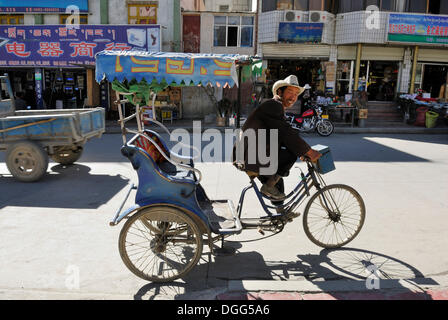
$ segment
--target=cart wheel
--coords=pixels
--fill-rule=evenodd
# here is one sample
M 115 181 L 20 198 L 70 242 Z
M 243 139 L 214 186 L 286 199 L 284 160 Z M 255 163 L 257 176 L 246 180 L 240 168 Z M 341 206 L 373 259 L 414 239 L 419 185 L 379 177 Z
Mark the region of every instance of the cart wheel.
M 365 218 L 365 205 L 360 195 L 352 187 L 337 184 L 324 187 L 313 195 L 307 204 L 304 212 L 303 219 L 304 229 L 307 236 L 313 243 L 324 248 L 338 248 L 345 245 L 354 239 L 360 231 L 363 225 Z
M 32 141 L 22 141 L 9 146 L 6 152 L 6 162 L 8 169 L 15 178 L 24 182 L 31 182 L 39 180 L 46 172 L 48 167 L 48 156 L 44 149 L 37 143 Z
M 78 160 L 81 156 L 83 151 L 83 147 L 78 147 L 78 149 L 73 151 L 72 147 L 60 147 L 55 149 L 55 153 L 50 156 L 52 160 L 63 165 L 68 165 L 72 164 Z
M 132 273 L 143 279 L 155 282 L 169 282 L 181 277 L 188 273 L 197 263 L 202 253 L 203 245 L 202 234 L 194 221 L 179 209 L 159 206 L 142 210 L 127 220 L 120 233 L 119 240 L 119 252 L 124 263 Z

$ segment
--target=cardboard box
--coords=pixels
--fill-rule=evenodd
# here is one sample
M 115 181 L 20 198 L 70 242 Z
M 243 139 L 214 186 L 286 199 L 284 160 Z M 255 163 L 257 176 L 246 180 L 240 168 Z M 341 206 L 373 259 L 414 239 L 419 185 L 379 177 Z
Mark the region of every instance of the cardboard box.
M 330 149 L 328 146 L 320 145 L 316 145 L 311 148 L 321 153 L 322 157 L 315 163 L 313 165 L 317 172 L 321 174 L 325 174 L 329 172 L 333 171 L 336 169 L 334 163 Z
M 181 99 L 181 92 L 180 88 L 172 88 L 169 93 L 170 101 L 180 101 Z
M 368 109 L 359 109 L 359 116 L 358 114 L 359 119 L 367 119 L 368 117 Z

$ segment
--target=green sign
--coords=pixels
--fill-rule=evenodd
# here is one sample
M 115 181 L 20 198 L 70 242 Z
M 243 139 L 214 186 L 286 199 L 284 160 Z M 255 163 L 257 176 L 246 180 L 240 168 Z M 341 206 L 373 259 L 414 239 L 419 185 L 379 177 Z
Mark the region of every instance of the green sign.
M 438 44 L 444 44 L 448 45 L 448 17 L 410 14 L 390 14 L 389 18 L 388 35 L 387 40 L 391 42 L 419 43 Z

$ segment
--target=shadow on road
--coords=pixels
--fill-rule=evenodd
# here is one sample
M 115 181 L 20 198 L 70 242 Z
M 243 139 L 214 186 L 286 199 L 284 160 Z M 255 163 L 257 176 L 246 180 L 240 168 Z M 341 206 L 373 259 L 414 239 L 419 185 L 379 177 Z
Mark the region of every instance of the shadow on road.
M 129 180 L 119 175 L 111 175 L 91 174 L 88 166 L 77 164 L 65 166 L 59 164 L 50 167 L 48 172 L 40 181 L 33 183 L 28 183 L 20 182 L 11 176 L 0 176 L 0 184 L 7 186 L 7 188 L 2 188 L 2 192 L 0 196 L 0 209 L 7 206 L 34 207 L 65 208 L 95 209 L 106 203 L 128 184 Z
M 400 294 L 413 293 L 417 292 L 420 298 L 431 298 L 425 292 L 425 290 L 417 285 L 412 291 L 400 285 L 399 279 L 413 279 L 414 283 L 432 285 L 437 284 L 433 279 L 425 277 L 419 270 L 403 261 L 380 253 L 354 248 L 345 248 L 335 250 L 323 250 L 317 255 L 310 254 L 304 255 L 298 255 L 296 261 L 265 261 L 262 255 L 257 252 L 240 252 L 232 256 L 222 257 L 213 257 L 208 264 L 205 260 L 194 268 L 186 277 L 181 280 L 164 284 L 149 283 L 139 289 L 133 297 L 138 300 L 155 299 L 159 296 L 169 295 L 177 299 L 215 299 L 213 288 L 225 286 L 229 280 L 241 281 L 246 280 L 256 280 L 289 281 L 297 284 L 297 292 L 301 292 L 301 280 L 305 279 L 310 281 L 324 292 L 331 294 L 335 299 L 345 299 L 354 292 L 329 292 L 329 280 L 351 280 L 361 291 L 375 294 L 378 290 L 368 290 L 369 286 L 374 289 L 377 283 L 381 290 L 381 281 L 388 280 L 389 287 L 392 280 L 393 290 L 400 290 Z M 195 297 L 194 293 L 202 291 L 202 295 Z M 231 299 L 231 293 L 227 293 L 226 297 Z M 241 292 L 234 295 L 241 298 Z M 210 296 L 205 296 L 210 289 Z
M 425 144 L 433 144 L 444 145 L 448 144 L 448 140 L 445 135 L 393 134 L 395 135 L 379 134 L 351 134 L 335 135 L 328 137 L 321 137 L 316 134 L 311 134 L 307 135 L 302 135 L 305 141 L 310 145 L 320 144 L 329 146 L 331 150 L 335 161 L 374 162 L 430 162 L 430 160 L 426 159 L 424 153 L 422 156 L 405 152 L 394 148 L 394 140 L 400 140 L 419 143 L 419 147 Z M 86 145 L 82 156 L 80 162 L 128 162 L 127 158 L 121 155 L 120 149 L 123 143 L 120 135 L 105 135 L 100 139 L 93 139 Z M 201 148 L 201 152 L 204 162 L 231 162 L 234 138 L 220 134 L 215 137 L 206 139 L 200 136 L 196 137 L 190 134 L 185 140 L 177 140 L 188 145 L 196 145 L 195 139 Z M 162 138 L 171 150 L 177 143 L 177 141 L 170 141 L 168 134 L 161 134 Z M 183 155 L 191 156 L 191 149 L 185 148 Z M 373 140 L 377 138 L 388 138 L 382 143 Z M 0 162 L 5 160 L 0 152 Z M 181 152 L 182 148 L 177 148 L 175 152 Z M 132 138 L 129 134 L 128 139 Z

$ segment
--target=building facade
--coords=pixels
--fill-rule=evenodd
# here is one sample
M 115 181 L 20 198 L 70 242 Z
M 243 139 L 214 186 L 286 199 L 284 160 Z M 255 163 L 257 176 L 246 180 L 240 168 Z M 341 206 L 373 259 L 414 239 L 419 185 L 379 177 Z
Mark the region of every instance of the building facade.
M 440 89 L 447 79 L 448 47 L 448 1 L 417 0 L 259 0 L 259 20 L 257 53 L 263 57 L 267 71 L 266 76 L 268 80 L 275 80 L 291 73 L 298 75 L 302 84 L 308 83 L 316 90 L 327 92 L 341 96 L 352 93 L 356 89 L 368 91 L 369 100 L 382 101 L 392 101 L 399 93 L 415 92 L 418 88 L 430 93 L 432 97 L 438 97 Z
M 89 0 L 31 1 L 2 1 L 0 8 L 0 72 L 9 74 L 15 92 L 24 93 L 28 104 L 33 108 L 63 108 L 99 106 L 110 108 L 115 97 L 109 85 L 99 86 L 94 79 L 94 54 L 100 50 L 133 49 L 181 52 L 256 55 L 263 58 L 264 75 L 262 80 L 271 83 L 290 74 L 296 74 L 302 84 L 310 84 L 314 90 L 344 96 L 356 90 L 367 90 L 369 100 L 389 101 L 401 93 L 409 93 L 421 89 L 435 97 L 439 95 L 443 84 L 447 83 L 448 65 L 448 1 L 432 0 L 187 0 L 143 1 L 124 0 Z M 209 92 L 198 88 L 183 88 L 182 93 L 183 117 L 188 118 L 202 117 L 214 111 Z M 237 90 L 219 88 L 213 93 L 216 100 L 227 98 L 235 102 Z M 242 83 L 243 91 L 243 107 L 250 104 L 251 93 L 255 90 L 252 82 Z
M 32 109 L 73 108 L 102 106 L 110 110 L 116 95 L 111 90 L 110 84 L 98 85 L 95 81 L 95 53 L 105 50 L 181 51 L 181 25 L 180 0 L 149 1 L 93 0 L 25 1 L 2 1 L 0 8 L 0 72 L 9 74 L 13 87 L 14 94 L 23 93 L 27 103 Z
M 205 1 L 185 0 L 181 2 L 182 12 L 182 46 L 184 52 L 226 54 L 238 54 L 252 56 L 256 54 L 256 3 L 251 0 L 215 0 Z M 208 88 L 208 93 L 202 88 L 182 88 L 183 95 L 184 117 L 189 118 L 196 118 L 215 113 L 214 101 L 219 101 L 225 98 L 236 102 L 238 88 Z M 252 81 L 246 81 L 241 84 L 242 98 L 241 104 L 244 109 L 249 108 L 253 85 Z M 214 98 L 210 99 L 211 90 L 214 94 Z

